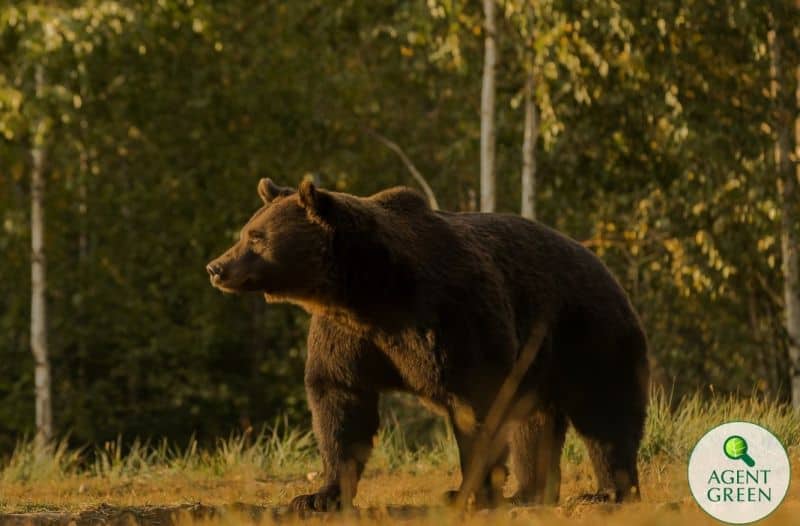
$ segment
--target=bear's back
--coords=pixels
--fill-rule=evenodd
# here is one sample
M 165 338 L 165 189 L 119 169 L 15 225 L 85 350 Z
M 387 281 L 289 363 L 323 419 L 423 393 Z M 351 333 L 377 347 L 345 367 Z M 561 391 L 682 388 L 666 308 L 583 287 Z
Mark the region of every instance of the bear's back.
M 543 224 L 510 214 L 490 213 L 458 213 L 438 212 L 439 216 L 462 235 L 468 244 L 477 245 L 483 254 L 488 254 L 493 263 L 503 276 L 507 289 L 516 299 L 513 303 L 519 304 L 534 302 L 545 302 L 552 305 L 598 303 L 614 305 L 623 310 L 630 310 L 627 295 L 617 280 L 597 255 L 577 241 Z
M 465 298 L 487 292 L 477 290 L 488 287 L 493 297 L 503 297 L 518 314 L 547 309 L 555 316 L 566 308 L 580 310 L 591 305 L 604 305 L 616 311 L 624 318 L 629 318 L 632 311 L 625 292 L 602 261 L 591 251 L 575 240 L 545 225 L 513 214 L 433 211 L 419 192 L 408 188 L 399 187 L 383 191 L 368 198 L 380 223 L 380 237 L 389 251 L 397 256 L 392 259 L 408 269 L 403 272 L 419 283 L 426 295 L 446 287 L 450 294 Z

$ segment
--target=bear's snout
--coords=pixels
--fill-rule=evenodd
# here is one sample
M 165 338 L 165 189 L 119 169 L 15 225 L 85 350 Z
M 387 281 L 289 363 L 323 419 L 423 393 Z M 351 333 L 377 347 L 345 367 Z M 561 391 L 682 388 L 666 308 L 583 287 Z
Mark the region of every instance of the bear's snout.
M 220 287 L 223 281 L 225 272 L 224 266 L 218 263 L 216 259 L 207 265 L 206 269 L 209 275 L 211 285 L 215 287 Z
M 207 264 L 206 269 L 209 275 L 212 280 L 216 277 L 221 277 L 222 271 L 221 267 L 220 267 L 213 262 L 211 263 Z
M 234 293 L 260 290 L 255 287 L 259 273 L 259 268 L 254 266 L 254 262 L 249 260 L 248 254 L 237 254 L 233 248 L 222 255 L 208 263 L 206 269 L 212 286 L 224 292 Z

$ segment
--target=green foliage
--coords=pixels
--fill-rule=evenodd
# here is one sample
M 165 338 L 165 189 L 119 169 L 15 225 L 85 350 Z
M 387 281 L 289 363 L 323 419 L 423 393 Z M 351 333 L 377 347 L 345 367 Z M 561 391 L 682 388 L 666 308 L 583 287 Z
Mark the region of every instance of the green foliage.
M 111 467 L 135 445 L 116 442 L 117 437 L 169 437 L 171 443 L 210 444 L 234 430 L 258 429 L 285 413 L 291 425 L 308 421 L 301 382 L 307 318 L 295 308 L 264 304 L 260 297 L 225 297 L 208 286 L 204 264 L 229 245 L 258 203 L 254 185 L 266 175 L 288 185 L 315 174 L 325 186 L 364 195 L 395 184 L 414 184 L 397 157 L 366 131 L 375 130 L 398 143 L 427 178 L 443 209 L 473 209 L 477 190 L 482 25 L 480 3 L 432 0 L 425 2 L 254 2 L 76 0 L 46 3 L 21 1 L 0 6 L 0 251 L 0 451 L 11 451 L 19 436 L 32 431 L 33 365 L 29 350 L 29 154 L 32 122 L 43 119 L 48 162 L 46 191 L 49 330 L 53 367 L 56 428 L 73 446 L 115 444 L 105 454 Z M 656 382 L 675 389 L 676 397 L 710 385 L 720 392 L 755 389 L 760 396 L 786 398 L 789 369 L 781 321 L 779 215 L 772 145 L 775 139 L 776 101 L 771 98 L 767 33 L 772 26 L 784 36 L 783 63 L 800 65 L 798 12 L 788 0 L 753 3 L 666 0 L 647 3 L 543 0 L 533 3 L 511 0 L 503 4 L 498 77 L 498 206 L 511 213 L 518 208 L 523 114 L 519 102 L 526 71 L 535 71 L 543 137 L 537 148 L 539 217 L 595 249 L 622 280 L 642 316 L 650 337 Z M 780 72 L 785 94 L 793 95 L 796 82 L 790 69 Z M 43 68 L 47 88 L 35 93 L 36 66 Z M 388 456 L 387 465 L 407 463 L 405 458 Z

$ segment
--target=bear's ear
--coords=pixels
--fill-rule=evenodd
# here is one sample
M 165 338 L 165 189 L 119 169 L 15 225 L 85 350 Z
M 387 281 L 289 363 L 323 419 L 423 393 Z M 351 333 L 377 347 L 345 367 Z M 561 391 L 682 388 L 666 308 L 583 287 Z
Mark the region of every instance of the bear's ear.
M 317 188 L 311 180 L 303 180 L 299 187 L 298 193 L 300 205 L 304 208 L 312 219 L 324 223 L 330 223 L 332 210 L 334 206 L 334 198 L 329 192 Z
M 291 195 L 295 191 L 291 188 L 278 186 L 270 178 L 262 178 L 258 185 L 258 193 L 264 203 L 267 204 L 271 203 L 276 198 Z

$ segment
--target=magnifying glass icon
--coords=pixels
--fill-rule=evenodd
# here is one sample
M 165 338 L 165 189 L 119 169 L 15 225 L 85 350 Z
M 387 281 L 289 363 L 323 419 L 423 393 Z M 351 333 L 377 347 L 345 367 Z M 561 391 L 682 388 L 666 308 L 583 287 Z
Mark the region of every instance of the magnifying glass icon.
M 738 435 L 734 435 L 727 438 L 724 443 L 723 448 L 725 455 L 729 458 L 735 460 L 741 459 L 748 467 L 752 467 L 755 465 L 755 461 L 748 454 L 748 445 L 744 438 Z

